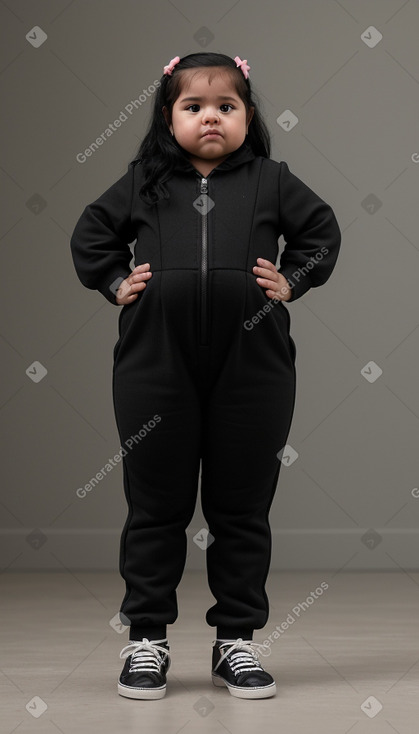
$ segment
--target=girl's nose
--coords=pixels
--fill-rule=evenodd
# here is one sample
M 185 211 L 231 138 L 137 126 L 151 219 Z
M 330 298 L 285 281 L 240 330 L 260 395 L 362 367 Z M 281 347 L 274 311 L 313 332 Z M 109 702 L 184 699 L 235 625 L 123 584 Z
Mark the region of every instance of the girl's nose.
M 204 114 L 203 120 L 204 122 L 205 123 L 218 121 L 218 116 L 216 112 L 214 111 L 209 111 Z

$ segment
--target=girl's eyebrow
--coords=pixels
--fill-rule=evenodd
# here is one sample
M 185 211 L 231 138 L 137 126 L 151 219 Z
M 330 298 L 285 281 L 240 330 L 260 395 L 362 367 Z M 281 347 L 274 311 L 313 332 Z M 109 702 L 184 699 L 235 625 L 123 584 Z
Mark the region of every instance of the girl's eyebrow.
M 203 97 L 194 96 L 196 97 L 192 97 L 182 98 L 181 103 L 188 101 L 202 101 Z M 222 100 L 232 100 L 237 102 L 239 100 L 233 96 L 218 96 L 217 99 Z

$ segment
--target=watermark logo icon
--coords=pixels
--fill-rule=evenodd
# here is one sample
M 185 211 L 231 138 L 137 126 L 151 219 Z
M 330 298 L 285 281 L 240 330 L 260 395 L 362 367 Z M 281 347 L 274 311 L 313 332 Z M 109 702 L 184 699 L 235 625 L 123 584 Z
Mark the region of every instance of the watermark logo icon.
M 361 202 L 361 205 L 370 215 L 375 214 L 382 205 L 382 202 L 375 194 L 371 193 Z
M 286 109 L 276 120 L 277 124 L 286 132 L 288 132 L 293 129 L 299 120 L 297 116 L 290 110 Z
M 363 542 L 366 547 L 370 550 L 374 550 L 378 544 L 382 542 L 382 537 L 374 529 L 370 528 L 361 538 L 361 542 Z
M 369 718 L 373 718 L 381 711 L 383 707 L 379 700 L 373 696 L 369 696 L 361 705 L 361 709 Z
M 121 620 L 121 613 L 119 612 L 109 620 L 109 624 L 118 634 L 122 634 L 130 625 L 129 619 L 127 624 L 124 623 L 124 619 Z
M 47 369 L 38 361 L 34 361 L 26 370 L 26 375 L 36 383 L 40 382 L 44 378 L 47 373 Z
M 287 466 L 291 466 L 292 463 L 298 458 L 299 454 L 290 444 L 286 444 L 277 454 L 277 458 L 281 461 L 283 465 Z
M 46 703 L 43 699 L 38 696 L 34 696 L 25 706 L 26 710 L 35 718 L 39 718 L 47 709 L 48 707 Z
M 213 535 L 209 532 L 207 528 L 202 528 L 194 537 L 193 535 L 193 540 L 202 550 L 206 550 L 206 548 L 213 543 L 215 539 Z
M 383 373 L 382 369 L 375 362 L 371 360 L 360 370 L 361 373 L 366 380 L 371 383 L 375 382 Z
M 373 26 L 369 26 L 361 35 L 362 40 L 369 48 L 373 48 L 382 40 L 383 36 L 377 28 Z
M 208 27 L 202 26 L 196 32 L 193 37 L 194 39 L 200 46 L 205 47 L 214 39 L 214 35 Z
M 198 211 L 203 215 L 205 215 L 215 206 L 215 202 L 206 194 L 201 194 L 193 203 L 193 205 L 196 209 Z
M 214 709 L 214 704 L 206 697 L 202 695 L 196 702 L 193 706 L 194 709 L 200 716 L 205 717 Z
M 35 550 L 39 550 L 42 546 L 47 540 L 47 536 L 38 528 L 33 530 L 30 534 L 26 536 L 26 540 L 31 547 Z
M 47 39 L 47 34 L 38 26 L 34 26 L 25 36 L 26 40 L 35 48 L 39 48 Z
M 43 211 L 47 205 L 46 201 L 41 195 L 36 193 L 26 201 L 26 205 L 29 210 L 35 215 L 37 215 Z

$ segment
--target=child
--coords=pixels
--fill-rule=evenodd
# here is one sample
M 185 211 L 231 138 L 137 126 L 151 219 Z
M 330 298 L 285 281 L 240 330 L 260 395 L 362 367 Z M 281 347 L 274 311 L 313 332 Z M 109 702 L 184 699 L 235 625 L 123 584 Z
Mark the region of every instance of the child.
M 127 586 L 120 612 L 122 621 L 130 627 L 130 642 L 119 655 L 126 660 L 118 682 L 118 693 L 131 698 L 155 699 L 164 697 L 170 656 L 166 625 L 174 623 L 178 615 L 176 591 L 184 570 L 187 546 L 186 530 L 194 514 L 201 458 L 201 501 L 208 528 L 206 551 L 208 582 L 216 602 L 206 613 L 206 624 L 217 628 L 212 650 L 212 680 L 239 698 L 261 698 L 276 695 L 275 679 L 261 666 L 258 653 L 266 646 L 253 642 L 253 631 L 267 625 L 269 606 L 265 587 L 271 556 L 271 534 L 268 519 L 294 409 L 296 379 L 294 342 L 290 335 L 290 315 L 282 301 L 292 302 L 326 282 L 334 268 L 340 247 L 340 230 L 331 207 L 290 171 L 286 162 L 270 160 L 270 138 L 252 92 L 247 62 L 218 53 L 201 52 L 174 58 L 165 68 L 155 95 L 154 112 L 146 135 L 126 174 L 83 210 L 70 241 L 76 273 L 84 286 L 99 290 L 110 303 L 123 306 L 119 315 L 119 337 L 113 352 L 113 404 L 122 447 L 124 490 L 129 512 L 121 537 L 119 570 Z M 277 271 L 278 240 L 282 233 L 286 242 Z M 129 244 L 135 240 L 135 269 L 129 267 L 132 256 Z

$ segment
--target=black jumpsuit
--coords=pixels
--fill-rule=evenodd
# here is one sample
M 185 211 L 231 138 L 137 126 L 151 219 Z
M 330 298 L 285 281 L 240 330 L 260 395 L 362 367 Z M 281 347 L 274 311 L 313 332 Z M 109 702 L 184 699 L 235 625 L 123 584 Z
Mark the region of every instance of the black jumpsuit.
M 291 337 L 288 306 L 269 298 L 253 272 L 258 256 L 276 264 L 281 233 L 286 242 L 278 268 L 292 286 L 292 302 L 328 279 L 335 265 L 342 239 L 333 209 L 291 172 L 286 164 L 254 155 L 246 140 L 205 178 L 186 160 L 176 168 L 167 185 L 170 198 L 150 207 L 137 194 L 144 178 L 141 161 L 131 162 L 125 175 L 82 211 L 70 241 L 75 270 L 84 286 L 98 290 L 114 305 L 120 281 L 129 275 L 132 255 L 128 244 L 135 241 L 135 265 L 149 262 L 152 275 L 134 302 L 120 308 L 119 337 L 114 349 L 113 398 L 117 426 L 123 450 L 123 480 L 128 512 L 120 543 L 120 571 L 127 588 L 121 607 L 121 620 L 130 627 L 130 639 L 161 639 L 178 615 L 176 590 L 184 571 L 187 549 L 186 531 L 195 509 L 201 459 L 201 502 L 209 533 L 206 551 L 208 583 L 216 602 L 206 613 L 206 623 L 217 628 L 217 637 L 252 639 L 253 630 L 263 628 L 268 620 L 269 606 L 265 586 L 271 559 L 271 533 L 268 519 L 294 410 L 296 382 L 295 346 Z

